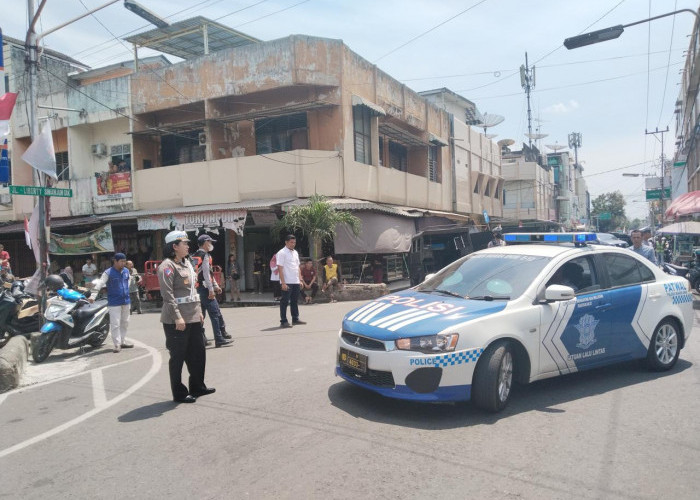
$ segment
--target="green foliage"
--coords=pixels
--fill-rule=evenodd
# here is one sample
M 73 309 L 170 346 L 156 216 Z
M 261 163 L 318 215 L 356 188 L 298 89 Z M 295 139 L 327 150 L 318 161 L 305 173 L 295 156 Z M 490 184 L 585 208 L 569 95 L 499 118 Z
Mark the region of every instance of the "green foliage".
M 625 208 L 626 202 L 620 190 L 602 194 L 592 200 L 592 207 L 591 214 L 592 218 L 598 218 L 601 214 L 610 213 L 612 217 L 608 220 L 602 219 L 598 219 L 598 229 L 602 232 L 609 232 L 616 228 L 625 226 L 627 219 L 625 212 Z
M 316 261 L 321 242 L 334 239 L 336 232 L 336 225 L 343 224 L 349 226 L 355 235 L 359 235 L 361 228 L 361 220 L 348 211 L 336 210 L 324 195 L 316 194 L 310 197 L 306 205 L 293 206 L 271 229 L 274 236 L 278 238 L 281 232 L 285 230 L 306 236 L 309 240 L 311 257 Z

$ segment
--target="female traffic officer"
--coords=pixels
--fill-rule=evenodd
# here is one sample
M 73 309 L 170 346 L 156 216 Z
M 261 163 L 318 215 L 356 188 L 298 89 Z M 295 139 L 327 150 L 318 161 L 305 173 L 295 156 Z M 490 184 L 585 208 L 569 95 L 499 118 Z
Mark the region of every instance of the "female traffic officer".
M 164 252 L 167 257 L 158 267 L 157 272 L 163 303 L 161 318 L 166 338 L 166 346 L 170 353 L 169 369 L 171 388 L 174 401 L 185 403 L 194 403 L 197 397 L 213 393 L 215 388 L 207 388 L 204 382 L 206 355 L 203 333 L 203 319 L 199 296 L 196 290 L 196 275 L 188 257 L 189 249 L 187 233 L 183 231 L 172 231 L 166 235 Z M 189 392 L 181 380 L 183 363 L 186 363 L 189 371 Z

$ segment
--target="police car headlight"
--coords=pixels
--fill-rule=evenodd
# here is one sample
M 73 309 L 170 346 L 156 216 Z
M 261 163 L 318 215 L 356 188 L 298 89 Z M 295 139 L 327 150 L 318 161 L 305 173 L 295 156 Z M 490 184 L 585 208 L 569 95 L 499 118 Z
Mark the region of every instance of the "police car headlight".
M 451 334 L 441 334 L 399 339 L 395 341 L 396 348 L 402 350 L 417 351 L 427 353 L 436 353 L 454 351 L 458 341 L 459 335 L 455 333 Z

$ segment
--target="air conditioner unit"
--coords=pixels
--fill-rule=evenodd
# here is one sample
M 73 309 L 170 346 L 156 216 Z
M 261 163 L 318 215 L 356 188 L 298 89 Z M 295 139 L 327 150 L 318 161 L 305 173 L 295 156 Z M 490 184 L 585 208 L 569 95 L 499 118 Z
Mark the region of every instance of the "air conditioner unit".
M 9 194 L 0 194 L 0 204 L 5 205 L 11 204 L 12 202 L 12 196 Z
M 198 136 L 199 146 L 206 146 L 207 142 L 207 134 L 204 132 L 200 132 Z
M 93 155 L 102 157 L 107 156 L 107 147 L 105 144 L 99 143 L 101 144 L 95 144 L 91 145 L 91 152 Z

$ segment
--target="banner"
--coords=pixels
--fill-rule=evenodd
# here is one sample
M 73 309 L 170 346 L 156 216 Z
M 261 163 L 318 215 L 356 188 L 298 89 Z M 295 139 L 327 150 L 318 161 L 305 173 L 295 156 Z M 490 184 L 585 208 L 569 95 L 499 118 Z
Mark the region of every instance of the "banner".
M 105 172 L 95 173 L 96 187 L 96 198 L 99 200 L 104 200 L 128 198 L 132 198 L 131 176 L 130 172 L 111 173 Z
M 239 236 L 243 236 L 247 210 L 225 210 L 223 211 L 211 211 L 188 213 L 166 214 L 160 214 L 137 218 L 138 230 L 173 230 L 178 229 L 188 231 L 196 230 L 201 228 L 210 229 L 222 227 L 235 231 Z
M 57 255 L 80 255 L 96 253 L 114 252 L 114 247 L 111 224 L 107 224 L 91 232 L 73 235 L 61 235 L 50 233 L 49 253 Z

